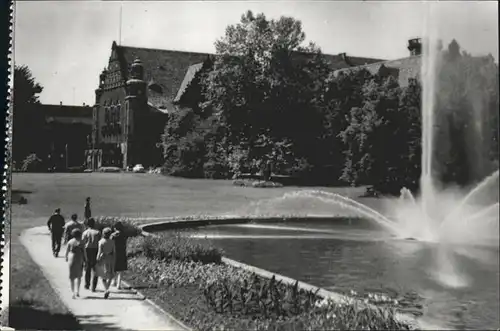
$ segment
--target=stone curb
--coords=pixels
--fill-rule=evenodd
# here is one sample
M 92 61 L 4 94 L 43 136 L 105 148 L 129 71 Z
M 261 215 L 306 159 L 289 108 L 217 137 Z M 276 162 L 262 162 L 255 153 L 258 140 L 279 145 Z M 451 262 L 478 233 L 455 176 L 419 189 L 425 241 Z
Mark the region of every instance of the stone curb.
M 197 216 L 175 217 L 152 218 L 149 220 L 163 220 L 156 222 L 136 225 L 144 232 L 154 232 L 175 229 L 190 228 L 199 226 L 218 225 L 241 224 L 251 223 L 253 221 L 269 221 L 273 222 L 286 221 L 290 222 L 297 221 L 301 221 L 305 218 L 318 220 L 325 219 L 331 220 L 332 218 L 349 218 L 353 219 L 356 217 L 348 216 L 334 216 L 318 215 L 296 216 L 253 216 L 243 217 L 235 215 L 224 215 L 220 216 Z M 129 219 L 132 220 L 140 220 L 138 219 Z
M 139 225 L 143 236 L 155 236 L 152 232 L 161 231 L 172 229 L 187 228 L 210 225 L 231 224 L 241 224 L 248 223 L 255 219 L 262 220 L 290 220 L 299 219 L 304 217 L 252 217 L 238 217 L 231 215 L 221 216 L 200 217 L 196 216 L 178 217 L 168 217 L 162 218 L 164 221 Z M 292 284 L 298 283 L 299 288 L 309 291 L 309 290 L 318 291 L 318 296 L 342 303 L 349 302 L 355 302 L 363 307 L 374 308 L 375 306 L 357 299 L 348 297 L 341 294 L 329 291 L 285 276 L 278 274 L 227 258 L 223 257 L 222 262 L 229 265 L 249 271 L 265 278 L 272 278 L 273 276 L 277 279 L 285 283 Z M 432 330 L 443 329 L 435 325 L 429 325 L 418 320 L 412 316 L 402 313 L 396 313 L 395 318 L 401 322 L 407 323 L 412 327 L 425 330 Z M 313 215 L 305 217 L 314 218 L 332 218 L 332 217 Z

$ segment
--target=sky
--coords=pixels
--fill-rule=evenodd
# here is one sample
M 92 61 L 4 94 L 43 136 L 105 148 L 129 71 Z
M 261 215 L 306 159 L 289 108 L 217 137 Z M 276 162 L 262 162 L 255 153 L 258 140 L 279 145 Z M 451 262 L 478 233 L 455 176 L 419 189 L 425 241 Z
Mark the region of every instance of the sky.
M 113 40 L 118 42 L 121 34 L 121 45 L 129 46 L 215 53 L 214 42 L 223 36 L 227 26 L 238 23 L 242 14 L 248 10 L 265 14 L 267 18 L 277 19 L 281 16 L 290 16 L 301 21 L 307 42 L 313 41 L 327 54 L 347 53 L 347 55 L 388 59 L 394 59 L 408 56 L 407 39 L 423 36 L 425 17 L 428 7 L 420 1 L 272 1 L 261 2 L 245 1 L 80 1 L 15 1 L 14 60 L 16 65 L 28 65 L 36 79 L 44 88 L 40 96 L 41 102 L 51 104 L 94 104 L 99 74 L 108 62 Z M 492 54 L 498 63 L 498 8 L 497 1 L 447 1 L 434 3 L 433 20 L 434 30 L 447 45 L 454 37 L 464 49 L 474 55 Z

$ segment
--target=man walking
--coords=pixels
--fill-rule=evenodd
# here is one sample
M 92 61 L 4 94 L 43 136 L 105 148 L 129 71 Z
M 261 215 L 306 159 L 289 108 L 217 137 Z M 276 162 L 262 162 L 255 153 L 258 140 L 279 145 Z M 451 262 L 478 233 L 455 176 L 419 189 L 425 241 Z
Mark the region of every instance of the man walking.
M 98 243 L 100 239 L 100 232 L 95 229 L 95 221 L 93 218 L 89 218 L 87 222 L 88 229 L 84 231 L 82 238 L 85 248 L 86 252 L 87 260 L 85 267 L 85 287 L 88 291 L 91 285 L 91 291 L 95 292 L 98 280 L 95 270 L 96 262 L 97 264 Z M 92 284 L 89 283 L 92 277 Z M 93 277 L 90 275 L 93 274 Z
M 49 219 L 47 223 L 48 228 L 51 233 L 53 255 L 57 258 L 61 247 L 61 242 L 64 231 L 65 225 L 65 221 L 63 217 L 60 213 L 61 212 L 60 208 L 57 208 L 54 213 Z

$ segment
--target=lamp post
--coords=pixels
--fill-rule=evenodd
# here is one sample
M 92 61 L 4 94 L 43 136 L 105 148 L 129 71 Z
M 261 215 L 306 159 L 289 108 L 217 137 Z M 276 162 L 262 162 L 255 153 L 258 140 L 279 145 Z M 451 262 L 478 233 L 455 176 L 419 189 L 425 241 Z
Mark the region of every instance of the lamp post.
M 68 170 L 69 166 L 68 151 L 68 144 L 66 144 L 65 147 L 66 164 L 66 170 Z

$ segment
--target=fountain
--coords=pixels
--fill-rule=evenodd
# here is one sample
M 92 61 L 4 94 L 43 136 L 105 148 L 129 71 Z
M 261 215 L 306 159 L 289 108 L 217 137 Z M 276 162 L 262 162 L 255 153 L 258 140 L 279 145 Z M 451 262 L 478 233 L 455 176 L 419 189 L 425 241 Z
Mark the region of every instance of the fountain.
M 422 167 L 419 196 L 414 197 L 410 190 L 403 188 L 399 199 L 386 199 L 382 213 L 353 199 L 338 194 L 321 191 L 305 190 L 286 194 L 282 197 L 268 202 L 272 208 L 277 202 L 291 200 L 290 207 L 300 200 L 308 199 L 315 202 L 319 201 L 345 209 L 356 215 L 369 219 L 385 229 L 394 236 L 403 239 L 436 244 L 440 247 L 436 257 L 438 267 L 435 271 L 440 275 L 435 278 L 444 285 L 453 287 L 466 285 L 466 281 L 453 276 L 456 272 L 451 254 L 455 253 L 465 255 L 478 261 L 482 259 L 481 254 L 466 253 L 472 250 L 463 249 L 464 245 L 484 245 L 490 242 L 498 245 L 499 204 L 498 199 L 499 171 L 497 170 L 469 190 L 451 187 L 444 187 L 435 176 L 440 162 L 436 156 L 442 139 L 450 139 L 442 135 L 438 136 L 439 125 L 450 120 L 441 115 L 436 99 L 441 92 L 438 77 L 444 61 L 443 53 L 438 47 L 439 40 L 437 34 L 439 29 L 435 25 L 438 20 L 433 18 L 435 4 L 427 3 L 428 12 L 424 25 L 426 29 L 423 47 L 421 78 L 422 86 Z M 481 120 L 483 110 L 473 102 L 474 118 Z M 481 136 L 478 141 L 485 142 L 485 138 Z M 476 135 L 483 135 L 479 129 Z
M 200 230 L 195 236 L 214 239 L 232 258 L 331 290 L 354 289 L 361 291 L 377 291 L 403 297 L 410 293 L 421 299 L 425 310 L 424 319 L 450 328 L 465 329 L 491 329 L 498 326 L 500 319 L 498 297 L 498 236 L 499 230 L 498 169 L 471 187 L 460 188 L 442 184 L 438 176 L 440 143 L 448 138 L 435 128 L 445 120 L 440 117 L 440 105 L 435 101 L 441 87 L 438 75 L 442 58 L 435 46 L 437 29 L 433 28 L 425 33 L 421 81 L 423 86 L 422 105 L 422 169 L 419 195 L 415 196 L 406 188 L 401 189 L 399 198 L 366 199 L 364 204 L 356 200 L 351 189 L 341 194 L 318 190 L 298 190 L 270 200 L 262 200 L 245 206 L 236 213 L 261 219 L 252 224 L 221 225 Z M 295 223 L 283 225 L 277 216 L 291 222 L 293 217 Z M 477 104 L 473 108 L 475 113 L 483 111 Z M 274 219 L 265 224 L 266 216 Z M 481 114 L 474 114 L 475 118 L 481 118 Z

